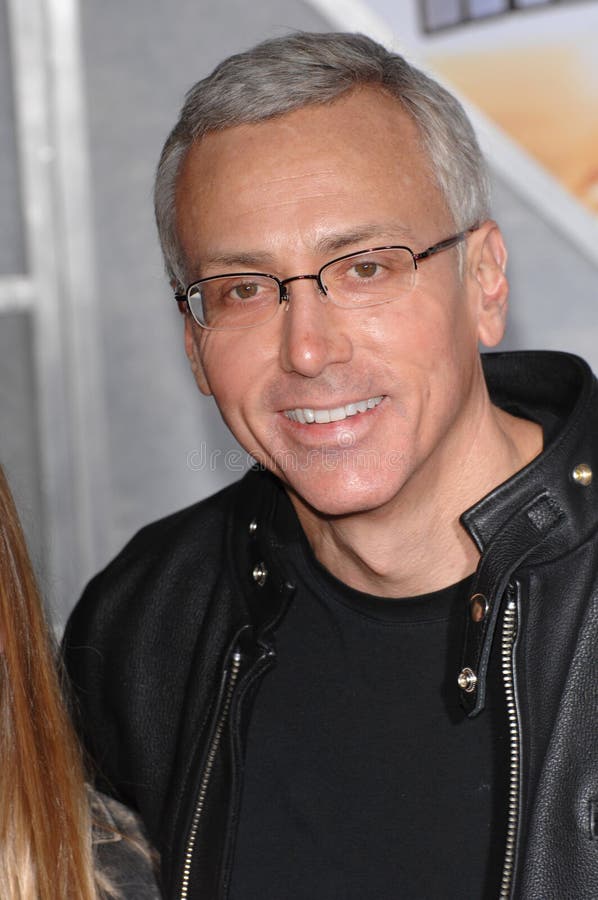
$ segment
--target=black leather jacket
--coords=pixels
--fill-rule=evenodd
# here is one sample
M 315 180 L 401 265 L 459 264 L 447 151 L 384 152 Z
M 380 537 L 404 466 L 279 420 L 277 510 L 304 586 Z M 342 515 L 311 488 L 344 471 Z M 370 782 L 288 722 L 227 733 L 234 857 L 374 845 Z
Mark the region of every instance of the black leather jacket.
M 164 897 L 226 898 L 240 792 L 240 766 L 252 697 L 261 678 L 276 659 L 275 633 L 294 592 L 285 574 L 284 552 L 270 526 L 279 486 L 269 474 L 253 470 L 240 482 L 206 501 L 144 528 L 104 571 L 91 582 L 67 627 L 64 652 L 75 688 L 84 736 L 108 787 L 141 812 L 151 839 L 161 853 Z M 546 900 L 598 898 L 598 505 L 591 471 L 598 472 L 598 389 L 585 362 L 564 354 L 536 352 L 486 355 L 484 365 L 493 402 L 517 414 L 534 418 L 539 409 L 556 423 L 550 440 L 541 456 L 466 512 L 461 521 L 482 553 L 473 594 L 477 596 L 465 618 L 463 667 L 454 677 L 471 716 L 483 709 L 489 653 L 501 653 L 511 732 L 511 786 L 508 798 L 509 829 L 501 897 Z M 499 617 L 504 619 L 502 646 L 493 639 Z

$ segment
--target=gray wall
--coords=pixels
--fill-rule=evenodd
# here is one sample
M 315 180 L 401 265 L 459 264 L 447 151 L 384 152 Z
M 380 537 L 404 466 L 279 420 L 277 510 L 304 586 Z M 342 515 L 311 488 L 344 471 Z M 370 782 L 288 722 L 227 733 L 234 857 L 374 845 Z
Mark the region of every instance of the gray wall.
M 33 337 L 33 318 L 28 309 L 21 309 L 6 281 L 26 274 L 28 268 L 21 194 L 19 184 L 19 168 L 9 32 L 6 3 L 0 3 L 0 285 L 6 284 L 5 290 L 0 294 L 0 461 L 10 473 L 13 490 L 26 527 L 32 554 L 40 570 L 43 538 L 39 527 L 38 514 L 42 502 L 38 452 L 37 411 L 34 380 Z
M 501 349 L 548 349 L 567 350 L 584 356 L 598 372 L 598 268 L 569 239 L 558 232 L 514 192 L 504 180 L 493 177 L 493 212 L 504 233 L 509 251 L 508 273 L 511 286 L 509 324 Z

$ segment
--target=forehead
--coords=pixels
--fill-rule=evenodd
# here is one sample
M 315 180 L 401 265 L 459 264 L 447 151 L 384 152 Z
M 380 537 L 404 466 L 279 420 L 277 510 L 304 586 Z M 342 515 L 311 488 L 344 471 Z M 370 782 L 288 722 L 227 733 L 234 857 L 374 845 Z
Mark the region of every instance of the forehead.
M 443 198 L 432 175 L 417 125 L 399 102 L 377 88 L 360 88 L 327 105 L 308 106 L 265 122 L 236 126 L 208 134 L 189 149 L 178 178 L 176 200 L 178 233 L 187 259 L 220 243 L 249 240 L 253 232 L 255 242 L 289 241 L 303 243 L 340 231 L 380 225 L 381 232 L 396 231 L 396 237 L 416 238 L 427 229 L 432 232 L 445 226 L 449 218 Z

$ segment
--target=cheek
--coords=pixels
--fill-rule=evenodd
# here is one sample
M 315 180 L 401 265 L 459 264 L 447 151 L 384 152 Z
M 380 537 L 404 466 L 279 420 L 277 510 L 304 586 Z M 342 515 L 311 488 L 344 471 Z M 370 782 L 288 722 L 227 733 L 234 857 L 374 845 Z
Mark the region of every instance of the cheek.
M 478 352 L 477 327 L 462 291 L 453 285 L 444 292 L 414 299 L 413 314 L 407 324 L 407 339 L 423 356 L 428 358 L 431 364 L 440 366 L 453 365 L 458 369 L 470 359 L 476 359 Z
M 237 418 L 237 413 L 243 416 L 243 408 L 249 408 L 251 399 L 260 388 L 267 370 L 262 343 L 256 336 L 243 333 L 223 333 L 213 332 L 207 333 L 201 348 L 201 361 L 204 372 L 215 400 L 225 420 L 230 423 L 231 419 Z
M 462 358 L 464 345 L 471 345 L 474 349 L 478 346 L 475 337 L 471 337 L 471 328 L 465 336 L 463 332 L 464 325 L 449 298 L 435 301 L 429 297 L 414 297 L 405 306 L 393 305 L 378 308 L 375 314 L 371 315 L 362 333 L 364 350 L 384 359 L 385 363 L 395 368 L 398 372 L 412 370 L 430 371 L 455 365 Z
M 200 356 L 202 368 L 210 387 L 211 392 L 219 406 L 224 402 L 230 394 L 234 394 L 235 384 L 235 374 L 238 370 L 238 367 L 233 366 L 229 352 L 230 344 L 223 335 L 215 333 L 206 333 L 200 347 Z
M 367 329 L 371 349 L 391 374 L 396 407 L 401 413 L 404 422 L 410 420 L 412 427 L 424 430 L 435 428 L 453 416 L 469 389 L 476 370 L 478 355 L 477 338 L 464 299 L 448 293 L 436 297 L 428 295 L 413 296 L 407 306 L 388 306 L 386 316 L 371 316 Z

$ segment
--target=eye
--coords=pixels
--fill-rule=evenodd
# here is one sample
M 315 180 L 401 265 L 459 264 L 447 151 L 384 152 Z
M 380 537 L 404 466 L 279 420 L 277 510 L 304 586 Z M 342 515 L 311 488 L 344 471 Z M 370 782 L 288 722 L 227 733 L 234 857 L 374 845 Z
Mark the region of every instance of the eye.
M 380 268 L 379 264 L 371 261 L 360 261 L 355 263 L 352 267 L 353 272 L 360 278 L 368 279 L 374 276 L 378 273 Z
M 260 285 L 254 282 L 246 282 L 235 285 L 231 288 L 230 293 L 233 299 L 244 300 L 252 299 L 256 297 L 260 289 Z

